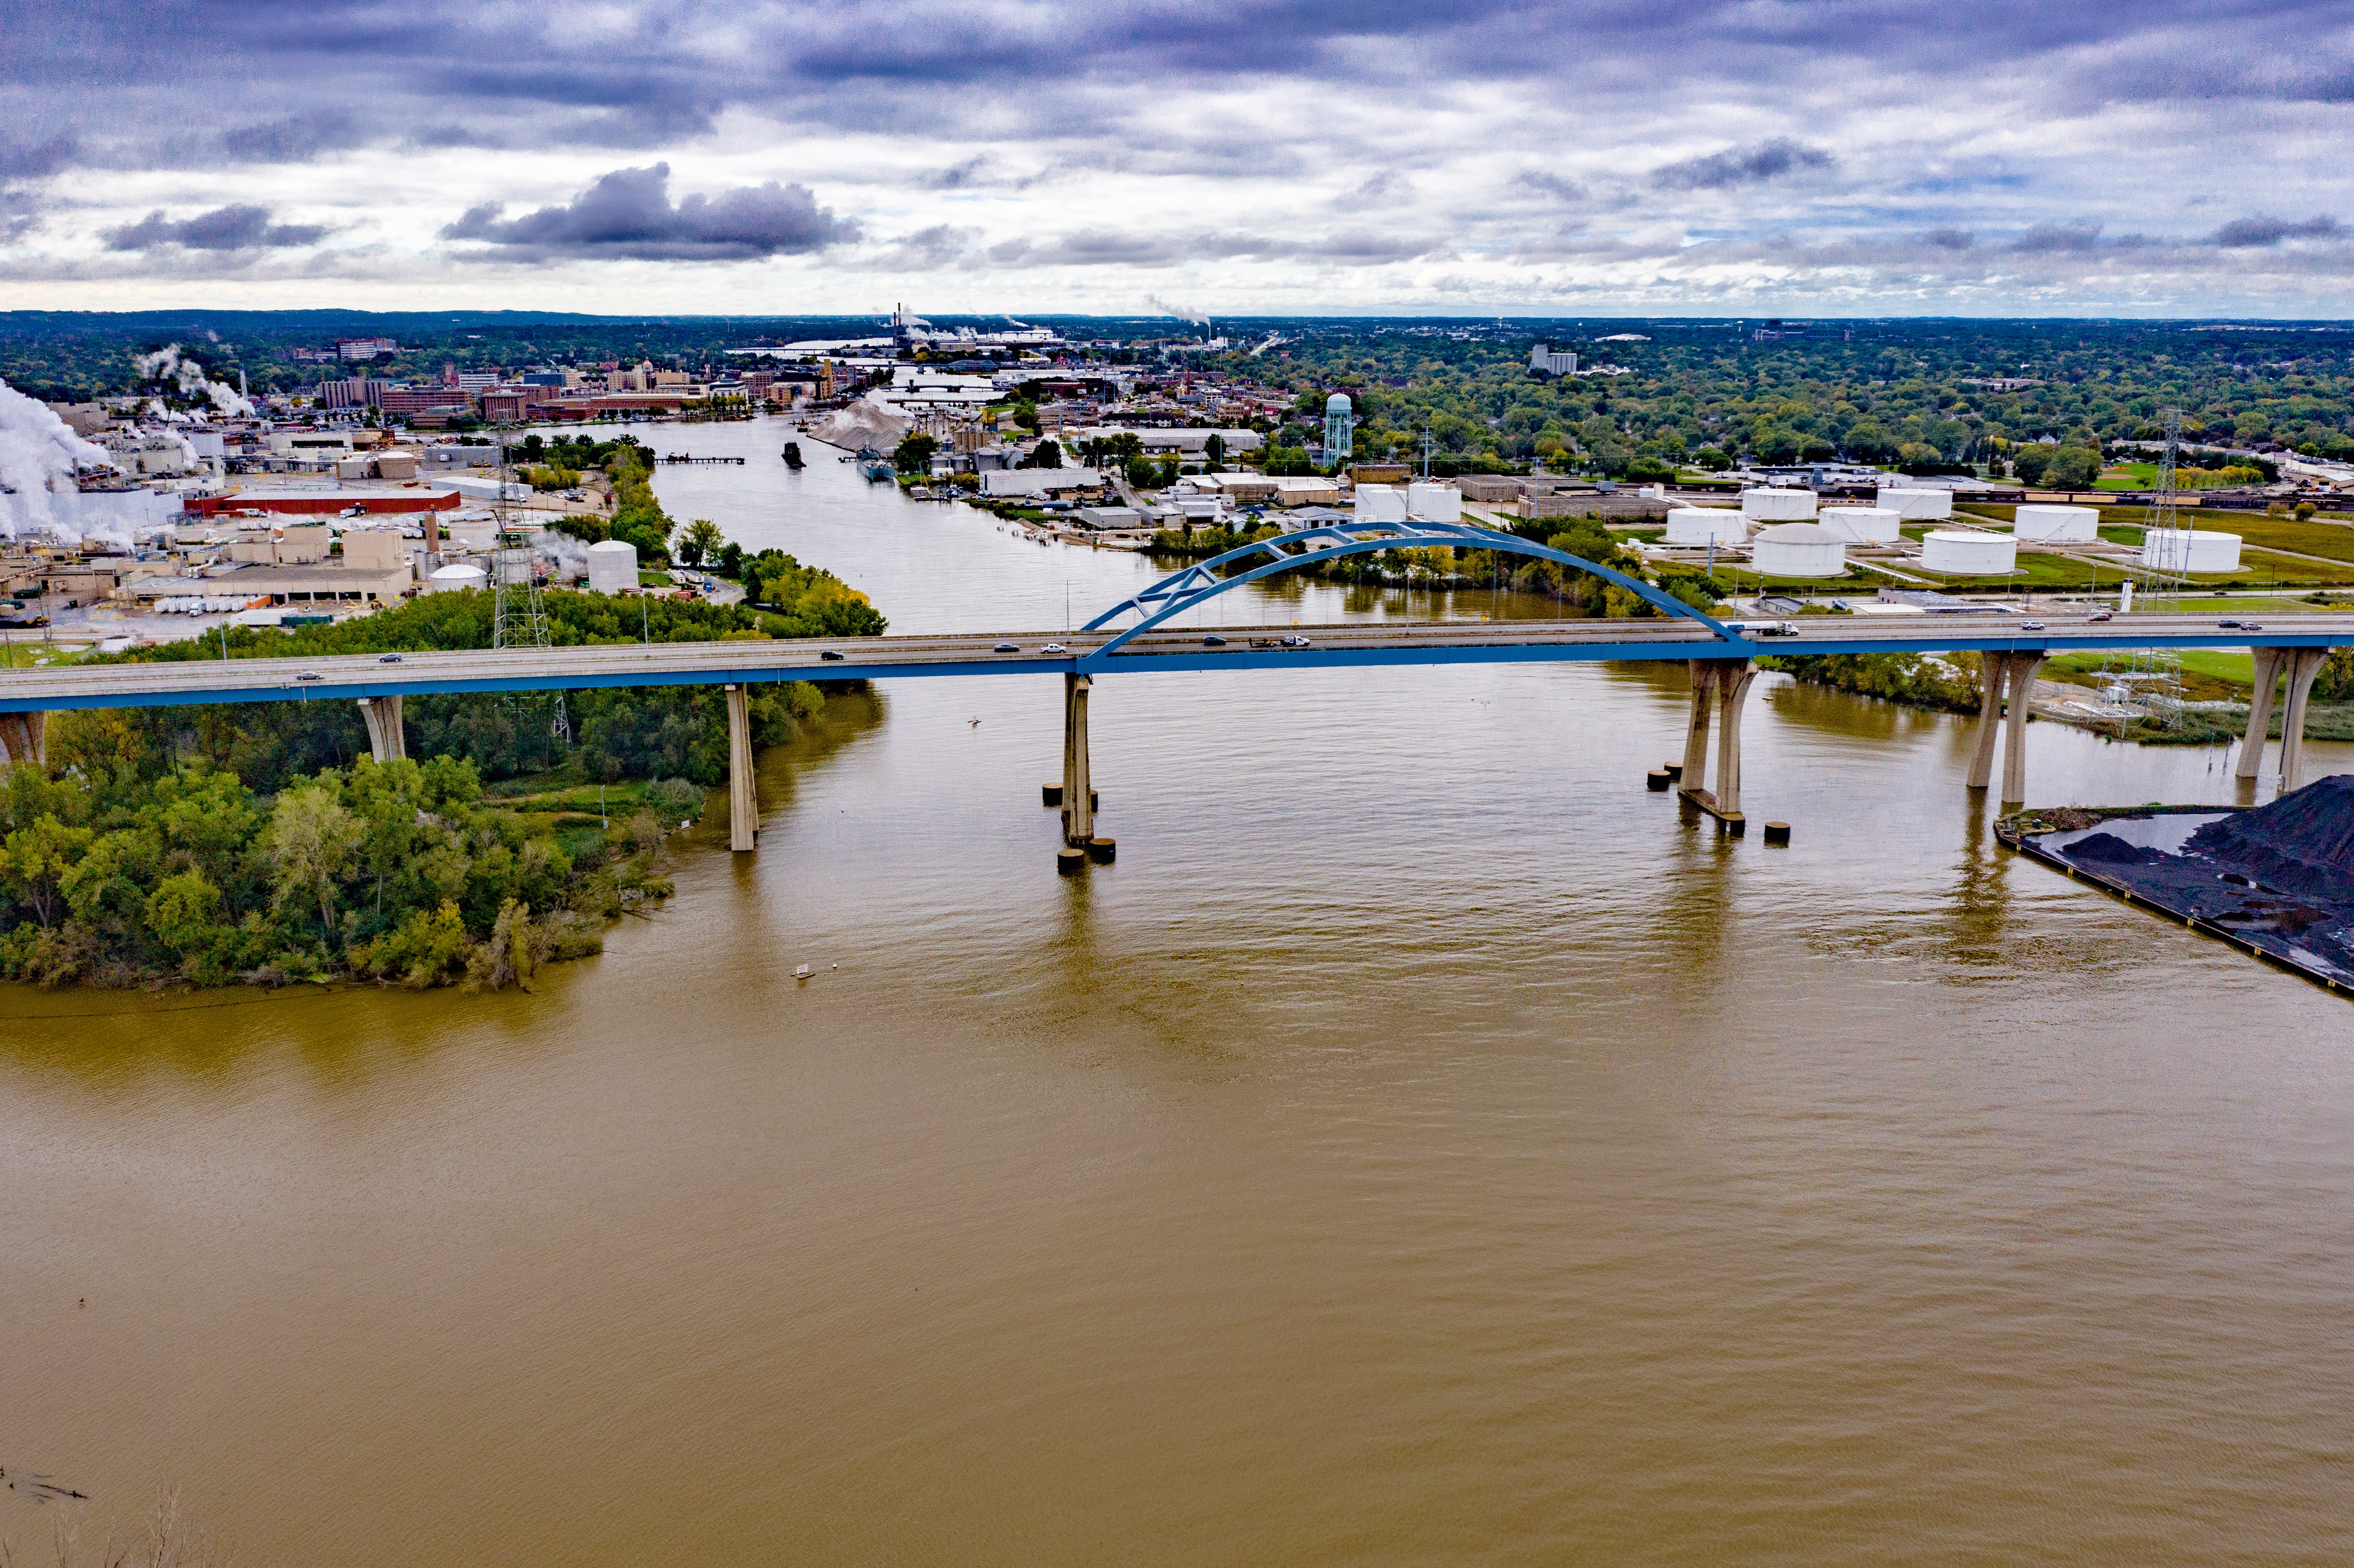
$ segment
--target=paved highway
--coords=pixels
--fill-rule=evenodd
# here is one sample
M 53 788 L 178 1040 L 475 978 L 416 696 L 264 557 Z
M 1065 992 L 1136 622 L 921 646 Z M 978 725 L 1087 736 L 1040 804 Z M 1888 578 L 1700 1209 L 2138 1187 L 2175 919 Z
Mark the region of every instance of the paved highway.
M 1082 669 L 1098 674 L 1237 668 L 1305 669 L 1409 663 L 1732 658 L 1752 653 L 2004 651 L 2354 645 L 2354 615 L 2276 616 L 2255 631 L 2221 627 L 2216 617 L 2134 613 L 2101 622 L 2082 614 L 2029 617 L 1978 613 L 1895 617 L 1818 617 L 1791 621 L 1796 636 L 1749 635 L 1745 646 L 1725 644 L 1695 624 L 1665 620 L 1394 623 L 1156 630 L 1101 661 L 1087 659 L 1112 631 L 677 643 L 408 653 L 389 663 L 373 655 L 109 663 L 0 673 L 0 712 L 495 691 L 842 678 L 889 678 L 1055 673 Z M 1278 646 L 1288 637 L 1306 638 L 1306 646 Z

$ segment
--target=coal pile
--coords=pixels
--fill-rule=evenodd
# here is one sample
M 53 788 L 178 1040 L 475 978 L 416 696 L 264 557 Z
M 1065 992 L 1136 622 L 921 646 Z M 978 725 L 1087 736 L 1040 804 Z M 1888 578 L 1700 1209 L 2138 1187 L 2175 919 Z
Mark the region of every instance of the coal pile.
M 2264 807 L 2246 810 L 2202 826 L 2189 839 L 2186 849 L 2242 872 L 2264 886 L 2309 898 L 2354 903 L 2354 774 L 2327 777 Z M 2072 847 L 2082 859 L 2082 843 Z
M 2169 858 L 2164 852 L 2131 843 L 2113 833 L 2096 832 L 2070 844 L 2066 857 L 2073 861 L 2105 864 L 2146 864 L 2160 863 Z

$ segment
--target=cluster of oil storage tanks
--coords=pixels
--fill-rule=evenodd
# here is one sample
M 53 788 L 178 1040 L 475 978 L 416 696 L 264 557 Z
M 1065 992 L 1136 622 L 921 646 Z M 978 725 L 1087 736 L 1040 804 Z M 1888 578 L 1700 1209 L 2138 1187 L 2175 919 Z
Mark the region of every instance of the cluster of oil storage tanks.
M 1942 489 L 1882 488 L 1872 505 L 1822 505 L 1812 490 L 1761 486 L 1743 493 L 1740 511 L 1681 506 L 1669 512 L 1664 544 L 1686 547 L 1748 544 L 1754 569 L 1767 577 L 1837 577 L 1846 572 L 1846 549 L 1850 545 L 1883 546 L 1898 543 L 1903 524 L 1950 519 L 1955 493 Z M 2009 533 L 1977 527 L 1933 527 L 1924 535 L 1919 564 L 1926 571 L 1953 576 L 2001 575 L 2016 570 L 2019 546 L 2028 544 L 2089 544 L 2098 540 L 2099 511 L 2092 506 L 2021 504 Z M 2153 530 L 2145 536 L 2141 561 L 2146 567 L 2191 573 L 2229 572 L 2239 568 L 2240 536 L 2201 530 Z

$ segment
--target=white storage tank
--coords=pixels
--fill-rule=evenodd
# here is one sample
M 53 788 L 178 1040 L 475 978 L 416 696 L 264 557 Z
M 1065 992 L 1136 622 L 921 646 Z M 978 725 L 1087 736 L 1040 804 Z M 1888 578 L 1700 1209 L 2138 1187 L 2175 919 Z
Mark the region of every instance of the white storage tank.
M 1355 493 L 1356 519 L 1361 522 L 1404 522 L 1409 514 L 1405 492 L 1389 486 L 1373 485 L 1358 485 Z
M 2054 543 L 2086 543 L 2097 541 L 2097 508 L 2051 504 L 2021 504 L 2016 508 L 2013 534 L 2018 540 Z
M 2146 532 L 2141 558 L 2144 568 L 2168 572 L 2220 573 L 2240 570 L 2242 536 L 2227 533 L 2182 529 L 2152 529 Z
M 1840 506 L 1825 508 L 1819 514 L 1819 523 L 1850 544 L 1892 545 L 1900 538 L 1901 515 L 1897 511 L 1885 507 Z
M 1812 490 L 1787 488 L 1760 487 L 1744 492 L 1741 500 L 1743 515 L 1755 521 L 1768 522 L 1804 521 L 1815 518 L 1818 512 L 1818 497 Z
M 1904 521 L 1927 521 L 1946 519 L 1952 515 L 1953 493 L 1950 490 L 1888 487 L 1884 485 L 1877 491 L 1876 506 L 1893 511 Z
M 592 545 L 588 549 L 588 588 L 589 591 L 610 594 L 633 589 L 639 586 L 637 553 L 633 545 L 624 541 L 608 539 Z
M 1921 564 L 1925 569 L 1949 574 L 2003 574 L 2016 569 L 2017 540 L 2011 536 L 1967 529 L 1933 530 L 1925 536 Z
M 1765 528 L 1755 537 L 1752 560 L 1755 570 L 1763 576 L 1790 577 L 1826 577 L 1840 576 L 1846 571 L 1845 541 L 1829 530 L 1812 523 L 1786 523 Z
M 442 567 L 433 572 L 428 582 L 427 591 L 436 593 L 484 588 L 487 585 L 487 574 L 482 567 L 461 563 L 455 563 Z
M 1408 484 L 1405 493 L 1408 515 L 1421 520 L 1436 522 L 1458 522 L 1461 516 L 1461 493 L 1455 486 L 1427 482 L 1415 482 Z
M 1726 545 L 1745 543 L 1748 525 L 1740 514 L 1728 509 L 1673 507 L 1667 514 L 1664 543 L 1672 546 L 1705 546 L 1711 544 Z

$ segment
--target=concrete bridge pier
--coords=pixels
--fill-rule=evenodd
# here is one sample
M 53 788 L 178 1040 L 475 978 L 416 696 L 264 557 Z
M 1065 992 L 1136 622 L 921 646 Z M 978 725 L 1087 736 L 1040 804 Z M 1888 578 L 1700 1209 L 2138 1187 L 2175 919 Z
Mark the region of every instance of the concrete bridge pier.
M 1724 819 L 1737 821 L 1741 817 L 1741 774 L 1740 729 L 1744 705 L 1756 671 L 1745 659 L 1738 662 L 1721 662 L 1715 682 L 1720 724 L 1714 796 L 1717 811 Z
M 737 683 L 726 684 L 729 744 L 729 810 L 731 852 L 755 851 L 758 825 L 755 769 L 749 726 L 748 692 Z
M 1690 660 L 1691 694 L 1680 794 L 1733 825 L 1740 821 L 1740 726 L 1743 709 L 1756 672 L 1747 660 Z M 1714 789 L 1708 789 L 1707 768 L 1711 724 L 1717 724 Z
M 1703 791 L 1718 661 L 1689 660 L 1691 699 L 1687 741 L 1680 778 L 1681 794 L 1691 796 Z
M 1088 751 L 1087 710 L 1092 680 L 1084 674 L 1066 673 L 1066 737 L 1061 811 L 1066 844 L 1083 846 L 1094 836 L 1094 802 Z
M 1982 703 L 1976 750 L 1967 779 L 1968 789 L 1987 789 L 1991 781 L 1999 733 L 2006 730 L 2002 801 L 2024 801 L 2026 766 L 2024 729 L 2033 684 L 2047 653 L 2040 650 L 2024 652 L 1985 651 L 1981 654 Z
M 2278 679 L 2288 650 L 2275 647 L 2255 647 L 2251 650 L 2253 661 L 2253 688 L 2248 724 L 2234 770 L 2236 779 L 2252 782 L 2260 776 Z
M 402 713 L 403 697 L 394 694 L 357 700 L 368 734 L 373 758 L 380 764 L 406 758 Z
M 2279 792 L 2285 795 L 2302 787 L 2302 756 L 2307 702 L 2312 684 L 2327 655 L 2327 650 L 2320 648 L 2285 650 L 2288 678 L 2286 698 L 2283 712 L 2283 738 L 2280 761 L 2281 774 Z
M 0 715 L 0 768 L 28 763 L 46 765 L 46 711 Z

